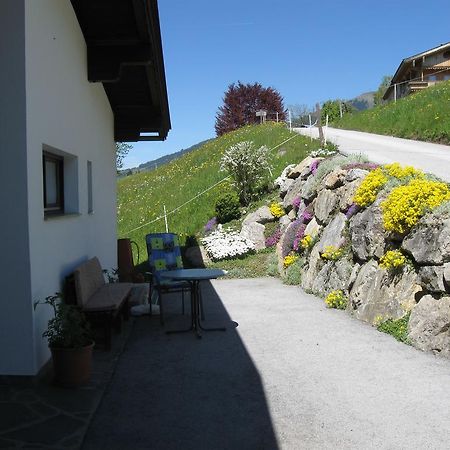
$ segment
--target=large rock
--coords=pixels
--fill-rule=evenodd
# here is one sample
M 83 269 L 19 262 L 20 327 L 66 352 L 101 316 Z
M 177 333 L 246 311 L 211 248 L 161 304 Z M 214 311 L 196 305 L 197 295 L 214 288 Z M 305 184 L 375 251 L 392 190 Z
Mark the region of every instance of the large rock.
M 281 232 L 284 233 L 284 232 L 290 224 L 292 222 L 288 215 L 283 215 L 279 220 L 279 224 Z
M 254 243 L 256 250 L 265 249 L 265 238 L 264 234 L 265 226 L 259 223 L 255 222 L 251 222 L 243 225 L 240 234 L 240 235 L 250 240 Z
M 342 213 L 338 213 L 330 223 L 324 228 L 321 239 L 316 246 L 318 251 L 322 254 L 326 246 L 332 246 L 337 248 L 341 246 L 343 242 L 343 232 L 345 228 L 346 222 L 346 216 Z
M 419 268 L 418 273 L 420 280 L 421 285 L 426 291 L 438 293 L 441 292 L 445 292 L 444 273 L 444 266 L 423 266 Z
M 347 174 L 347 171 L 344 170 L 339 167 L 330 172 L 325 178 L 323 182 L 324 185 L 326 189 L 335 189 L 343 185 Z
M 361 180 L 365 178 L 369 172 L 369 171 L 361 169 L 355 168 L 349 170 L 346 175 L 345 181 L 348 182 L 352 182 L 356 180 Z
M 318 195 L 316 200 L 314 209 L 314 213 L 317 219 L 320 223 L 325 224 L 329 222 L 331 214 L 334 212 L 338 203 L 338 197 L 335 192 L 327 189 L 322 189 Z
M 450 297 L 444 297 L 437 300 L 430 295 L 426 295 L 421 299 L 417 305 L 412 311 L 408 325 L 408 337 L 410 342 L 416 347 L 425 351 L 431 351 L 450 358 Z
M 279 177 L 275 179 L 274 184 L 277 187 L 281 187 L 287 178 L 287 176 L 292 170 L 296 165 L 294 164 L 290 164 L 284 169 Z
M 353 204 L 353 199 L 356 193 L 356 192 L 362 181 L 361 179 L 357 179 L 357 180 L 347 183 L 342 186 L 335 191 L 339 198 L 339 208 L 343 211 L 347 211 L 349 207 Z
M 385 233 L 382 220 L 382 215 L 380 207 L 380 202 L 376 201 L 374 204 L 354 216 L 350 220 L 350 231 L 352 250 L 356 257 L 362 261 L 366 261 L 375 256 L 379 258 L 384 254 L 385 246 Z
M 308 156 L 293 168 L 291 170 L 288 174 L 287 176 L 294 179 L 299 177 L 305 170 L 306 169 L 309 169 L 310 165 L 316 160 L 324 159 L 322 158 L 313 158 L 309 156 Z M 307 173 L 308 175 L 310 172 L 310 170 L 308 170 Z
M 308 292 L 312 292 L 312 288 L 318 274 L 322 268 L 324 263 L 315 245 L 308 257 L 307 264 L 302 268 L 301 279 L 301 285 L 304 290 Z
M 315 217 L 307 224 L 304 234 L 306 235 L 310 235 L 313 239 L 319 235 L 323 227 L 319 225 Z
M 353 269 L 353 264 L 347 257 L 336 261 L 328 261 L 322 268 L 317 275 L 312 285 L 312 291 L 319 296 L 324 297 L 329 294 L 333 290 L 341 290 L 346 291 L 349 287 L 350 282 Z
M 292 202 L 296 197 L 300 197 L 301 196 L 302 188 L 304 184 L 304 181 L 299 178 L 293 181 L 293 182 L 287 191 L 287 192 L 283 200 L 283 207 L 287 210 L 293 209 L 292 208 Z
M 287 193 L 291 187 L 294 183 L 294 180 L 289 178 L 286 178 L 284 182 L 281 183 L 279 192 L 280 198 L 284 198 Z
M 371 260 L 362 266 L 357 276 L 349 295 L 349 308 L 353 310 L 355 317 L 359 319 L 370 323 L 375 324 L 388 319 L 398 319 L 404 316 L 409 311 L 416 305 L 415 294 L 422 290 L 418 283 L 417 275 L 410 268 L 406 268 L 396 276 L 393 276 L 384 269 L 380 269 L 376 261 Z
M 256 210 L 257 211 L 250 213 L 245 219 L 244 218 L 243 225 L 247 225 L 253 222 L 259 223 L 260 224 L 264 224 L 269 222 L 273 222 L 277 219 L 271 214 L 270 209 L 268 206 L 263 206 Z
M 317 182 L 314 176 L 310 176 L 303 184 L 301 190 L 301 196 L 305 201 L 310 202 L 317 196 L 317 189 L 318 187 Z
M 403 241 L 401 248 L 411 255 L 418 264 L 423 265 L 438 265 L 450 261 L 450 219 L 441 219 L 431 214 L 423 217 L 410 233 Z

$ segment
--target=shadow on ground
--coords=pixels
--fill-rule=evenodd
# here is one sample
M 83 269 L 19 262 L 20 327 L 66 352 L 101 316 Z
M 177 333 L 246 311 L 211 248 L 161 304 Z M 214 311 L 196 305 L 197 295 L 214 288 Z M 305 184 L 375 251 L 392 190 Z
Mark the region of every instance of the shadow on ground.
M 166 334 L 165 330 L 185 328 L 190 324 L 190 317 L 181 315 L 180 297 L 173 296 L 167 303 L 166 324 L 164 328 L 160 325 L 158 317 L 143 316 L 137 319 L 125 350 L 122 355 L 111 383 L 93 420 L 86 436 L 82 449 L 121 449 L 125 448 L 142 449 L 267 449 L 276 450 L 278 446 L 259 373 L 242 342 L 236 329 L 237 325 L 228 314 L 212 285 L 205 282 L 202 288 L 206 317 L 205 326 L 226 326 L 226 332 L 204 332 L 202 339 L 197 339 L 193 332 L 178 334 Z

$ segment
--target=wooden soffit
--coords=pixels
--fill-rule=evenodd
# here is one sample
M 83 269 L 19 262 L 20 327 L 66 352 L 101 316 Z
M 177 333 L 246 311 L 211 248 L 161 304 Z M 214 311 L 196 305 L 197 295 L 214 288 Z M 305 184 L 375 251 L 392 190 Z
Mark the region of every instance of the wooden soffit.
M 92 82 L 102 82 L 114 115 L 115 133 L 115 140 L 119 142 L 154 140 L 164 140 L 171 129 L 162 47 L 157 0 L 71 0 L 74 9 L 87 45 L 88 80 Z

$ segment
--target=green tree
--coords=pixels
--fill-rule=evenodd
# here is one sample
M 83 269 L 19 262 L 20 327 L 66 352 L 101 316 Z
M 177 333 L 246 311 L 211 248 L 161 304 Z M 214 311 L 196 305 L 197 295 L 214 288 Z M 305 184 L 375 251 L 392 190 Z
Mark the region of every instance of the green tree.
M 345 114 L 352 112 L 352 107 L 347 103 L 343 101 L 338 99 L 339 100 L 329 100 L 325 102 L 322 106 L 321 117 L 321 122 L 323 126 L 326 122 L 326 117 L 328 114 L 328 122 L 332 122 L 340 118 L 341 110 L 342 108 L 342 113 Z
M 390 84 L 393 77 L 390 75 L 385 75 L 382 80 L 377 90 L 374 95 L 374 101 L 375 107 L 384 103 L 383 98 L 383 96 L 385 93 Z
M 116 168 L 118 172 L 123 166 L 123 160 L 128 153 L 133 147 L 133 146 L 127 143 L 123 142 L 116 142 Z

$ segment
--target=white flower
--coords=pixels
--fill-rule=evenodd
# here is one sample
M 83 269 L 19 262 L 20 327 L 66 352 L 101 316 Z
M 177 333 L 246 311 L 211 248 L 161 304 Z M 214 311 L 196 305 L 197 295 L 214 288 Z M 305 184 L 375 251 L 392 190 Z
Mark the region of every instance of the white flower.
M 201 240 L 201 241 L 212 260 L 220 260 L 228 258 L 234 258 L 245 254 L 255 249 L 253 242 L 243 237 L 238 232 L 228 232 L 218 229 L 209 235 Z

